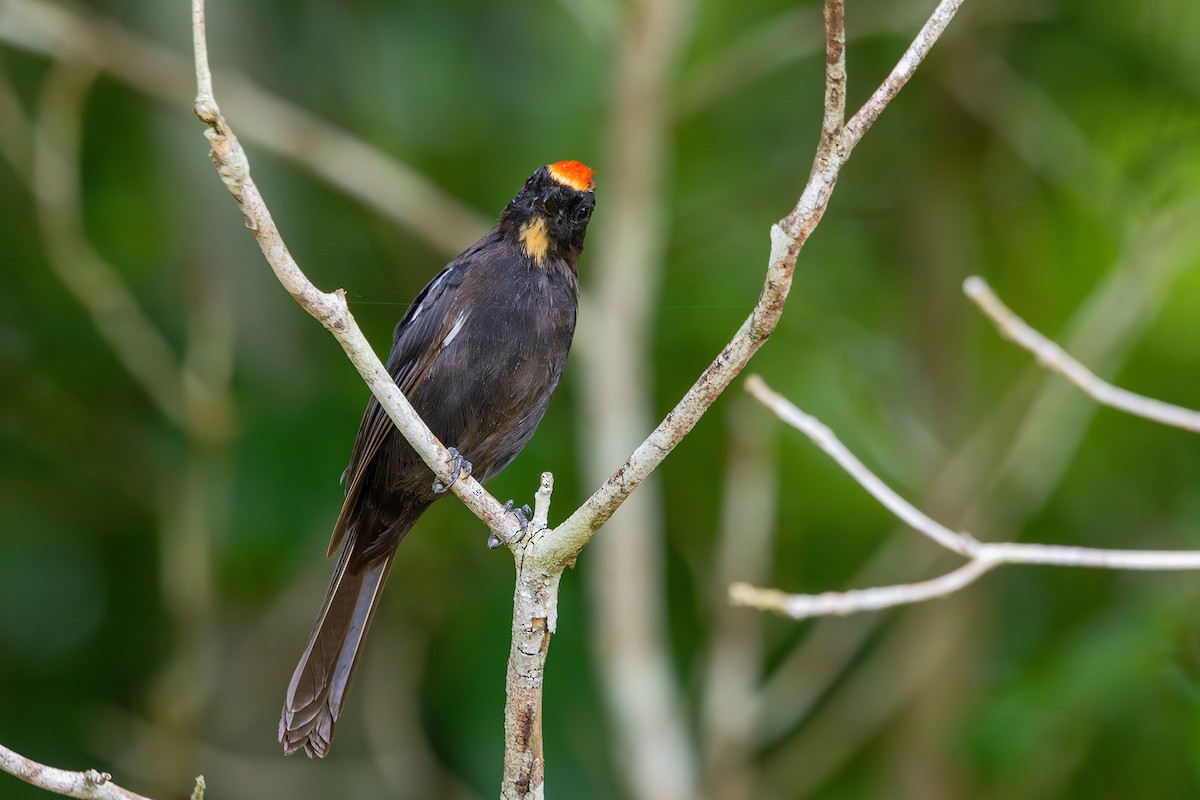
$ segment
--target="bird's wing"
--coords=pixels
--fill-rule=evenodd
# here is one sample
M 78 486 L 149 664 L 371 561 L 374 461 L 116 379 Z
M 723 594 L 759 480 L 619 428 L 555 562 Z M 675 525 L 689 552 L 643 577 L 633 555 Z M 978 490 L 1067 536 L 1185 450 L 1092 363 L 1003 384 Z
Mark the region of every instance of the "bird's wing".
M 395 328 L 393 346 L 386 367 L 406 397 L 411 397 L 442 351 L 447 339 L 458 320 L 457 291 L 476 252 L 498 234 L 493 233 L 465 251 L 440 272 L 417 296 Z M 332 534 L 327 554 L 332 555 L 344 538 L 348 525 L 355 515 L 359 493 L 370 465 L 394 427 L 386 413 L 372 395 L 369 401 L 358 430 L 349 463 L 342 477 L 345 487 L 345 500 Z

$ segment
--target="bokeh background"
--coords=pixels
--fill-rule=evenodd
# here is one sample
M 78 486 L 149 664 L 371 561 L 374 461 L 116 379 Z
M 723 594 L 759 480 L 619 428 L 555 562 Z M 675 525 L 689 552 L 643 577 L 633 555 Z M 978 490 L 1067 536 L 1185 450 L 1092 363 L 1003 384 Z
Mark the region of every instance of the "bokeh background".
M 494 797 L 498 789 L 513 566 L 508 553 L 487 551 L 483 527 L 452 500 L 437 505 L 404 543 L 329 760 L 283 759 L 274 737 L 280 702 L 332 567 L 322 556 L 340 501 L 339 481 L 367 393 L 335 342 L 279 288 L 211 167 L 191 103 L 189 10 L 184 2 L 4 0 L 0 13 L 0 743 L 57 767 L 108 769 L 125 786 L 158 798 L 184 797 L 198 772 L 220 798 Z M 827 216 L 802 254 L 784 321 L 750 368 L 829 425 L 887 481 L 938 519 L 987 539 L 1141 548 L 1200 548 L 1200 439 L 1096 407 L 1005 343 L 960 294 L 963 277 L 980 273 L 1026 318 L 1121 386 L 1200 408 L 1200 5 L 1190 1 L 970 2 L 843 171 Z M 1200 576 L 1005 568 L 948 600 L 887 613 L 801 624 L 725 607 L 725 586 L 736 577 L 807 593 L 931 577 L 957 563 L 896 523 L 809 443 L 750 401 L 737 382 L 565 577 L 546 687 L 547 792 L 554 798 L 1179 798 L 1200 796 Z M 675 402 L 746 317 L 762 284 L 770 225 L 793 206 L 806 177 L 819 127 L 823 81 L 819 4 L 696 0 L 211 2 L 208 21 L 217 92 L 294 255 L 322 288 L 345 287 L 354 313 L 381 354 L 408 301 L 448 258 L 478 237 L 537 164 L 573 157 L 596 167 L 598 205 L 582 269 L 586 305 L 568 375 L 532 445 L 489 489 L 500 498 L 530 499 L 542 469 L 557 475 L 552 520 L 561 520 Z M 848 5 L 850 104 L 855 108 L 892 66 L 933 3 L 852 0 Z M 0 798 L 45 796 L 0 775 Z

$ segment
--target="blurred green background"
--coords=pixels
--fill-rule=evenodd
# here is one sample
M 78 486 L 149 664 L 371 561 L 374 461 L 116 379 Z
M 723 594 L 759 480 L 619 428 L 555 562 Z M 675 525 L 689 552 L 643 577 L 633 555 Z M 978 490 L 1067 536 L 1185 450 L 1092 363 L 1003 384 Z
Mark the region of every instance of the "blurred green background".
M 183 797 L 202 771 L 215 798 L 494 797 L 499 780 L 513 569 L 508 553 L 487 551 L 483 527 L 452 500 L 432 508 L 403 547 L 329 760 L 283 759 L 274 737 L 281 699 L 332 567 L 322 556 L 342 496 L 338 484 L 367 393 L 335 342 L 279 288 L 212 169 L 191 105 L 189 10 L 183 2 L 8 0 L 0 5 L 0 743 L 47 764 L 108 769 L 122 785 L 157 798 Z M 987 539 L 1155 549 L 1200 547 L 1200 440 L 1092 405 L 998 336 L 960 292 L 963 277 L 980 273 L 1026 319 L 1123 387 L 1200 408 L 1200 3 L 972 2 L 848 162 L 825 220 L 802 253 L 783 323 L 750 369 L 830 426 L 884 479 L 938 519 Z M 538 164 L 574 157 L 596 167 L 598 206 L 581 272 L 587 298 L 576 351 L 605 350 L 605 320 L 648 311 L 649 410 L 660 419 L 734 333 L 761 289 L 771 224 L 793 206 L 805 181 L 819 128 L 823 69 L 819 4 L 656 1 L 212 2 L 208 27 L 218 95 L 293 254 L 321 288 L 345 287 L 353 311 L 382 356 L 407 302 L 456 250 L 474 241 Z M 668 624 L 663 646 L 690 756 L 681 796 L 631 780 L 623 749 L 639 746 L 608 710 L 595 597 L 622 587 L 606 574 L 590 582 L 591 546 L 563 580 L 558 632 L 548 660 L 545 719 L 548 795 L 555 798 L 1180 798 L 1200 796 L 1200 576 L 1006 567 L 950 599 L 894 612 L 801 624 L 723 607 L 729 576 L 808 593 L 933 577 L 957 562 L 903 529 L 818 451 L 745 397 L 737 381 L 645 490 L 660 499 L 662 524 L 640 533 L 656 555 L 650 590 Z M 578 351 L 541 430 L 519 460 L 488 487 L 498 498 L 530 499 L 542 469 L 557 475 L 553 522 L 587 497 L 591 393 Z M 856 108 L 895 62 L 933 3 L 848 2 L 849 103 Z M 594 291 L 606 254 L 620 254 L 618 206 L 631 196 L 655 212 L 645 293 L 614 310 Z M 617 79 L 639 46 L 656 74 Z M 0 798 L 45 796 L 1 775 Z M 639 137 L 652 144 L 648 163 L 626 152 Z M 643 83 L 651 88 L 648 112 L 627 96 Z M 425 178 L 415 189 L 392 170 L 397 163 Z

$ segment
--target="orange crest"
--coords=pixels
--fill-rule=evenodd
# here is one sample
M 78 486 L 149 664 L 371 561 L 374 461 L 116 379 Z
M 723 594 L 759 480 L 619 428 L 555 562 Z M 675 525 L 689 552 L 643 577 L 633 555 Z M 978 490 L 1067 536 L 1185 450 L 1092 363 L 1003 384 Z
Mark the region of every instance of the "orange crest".
M 592 178 L 594 171 L 578 161 L 569 160 L 554 163 L 547 167 L 551 176 L 560 183 L 580 192 L 594 189 L 594 183 Z

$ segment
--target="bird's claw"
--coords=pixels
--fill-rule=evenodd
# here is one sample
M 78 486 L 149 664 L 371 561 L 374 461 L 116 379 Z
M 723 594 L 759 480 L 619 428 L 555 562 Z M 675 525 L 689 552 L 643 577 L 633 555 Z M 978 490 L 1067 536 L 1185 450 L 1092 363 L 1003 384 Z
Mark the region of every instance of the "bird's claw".
M 452 472 L 453 476 L 451 480 L 448 484 L 443 484 L 439 479 L 435 478 L 432 485 L 432 489 L 435 494 L 445 494 L 457 482 L 463 473 L 468 477 L 472 474 L 472 463 L 467 461 L 454 447 L 447 448 L 452 466 Z
M 532 514 L 532 510 L 527 503 L 519 507 L 514 507 L 514 500 L 509 500 L 505 505 L 505 509 L 516 516 L 520 524 L 519 530 L 509 541 L 514 544 L 522 541 L 528 532 L 529 518 Z M 489 549 L 495 549 L 506 543 L 493 531 L 489 531 L 488 545 Z

